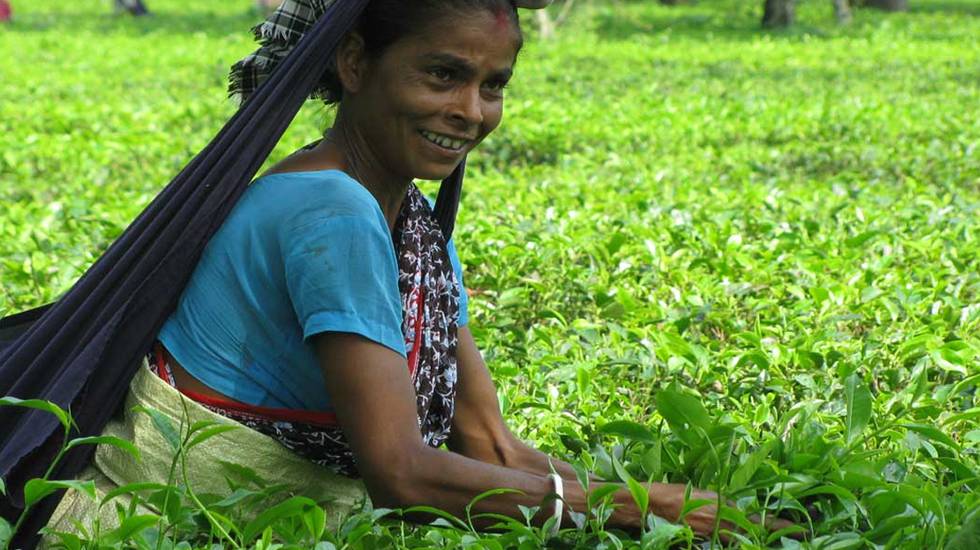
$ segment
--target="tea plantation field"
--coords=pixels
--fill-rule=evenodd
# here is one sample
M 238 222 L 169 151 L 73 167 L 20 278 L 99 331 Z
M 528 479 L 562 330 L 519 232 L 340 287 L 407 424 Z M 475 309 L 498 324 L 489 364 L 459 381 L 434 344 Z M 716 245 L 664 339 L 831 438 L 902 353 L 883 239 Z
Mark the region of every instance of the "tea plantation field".
M 607 479 L 670 480 L 716 490 L 739 506 L 728 517 L 744 524 L 742 548 L 980 548 L 980 73 L 980 3 L 968 0 L 911 0 L 907 14 L 857 10 L 851 26 L 837 26 L 828 1 L 801 1 L 796 28 L 773 32 L 760 30 L 761 1 L 703 0 L 691 6 L 665 7 L 651 0 L 595 0 L 578 4 L 552 41 L 542 41 L 526 13 L 527 45 L 509 89 L 503 126 L 472 157 L 455 235 L 471 296 L 471 324 L 492 371 L 506 418 L 518 435 Z M 149 0 L 155 16 L 139 20 L 112 15 L 106 2 L 16 1 L 14 23 L 0 28 L 0 316 L 49 302 L 65 290 L 236 110 L 223 91 L 228 67 L 254 47 L 247 29 L 257 20 L 248 0 Z M 331 548 L 539 547 L 543 533 L 517 524 L 491 535 L 438 525 L 416 528 L 366 511 L 338 530 L 311 537 L 290 518 L 272 524 L 265 542 L 184 527 L 175 537 L 191 546 Z M 604 528 L 600 505 L 550 543 L 553 548 L 720 547 L 721 541 L 694 541 L 688 529 L 653 520 L 640 537 Z M 301 112 L 269 162 L 318 137 L 332 113 L 312 103 Z M 771 535 L 743 520 L 750 514 L 783 515 L 805 528 L 805 541 Z M 127 542 L 134 548 L 156 538 L 156 523 Z M 243 499 L 242 505 L 260 510 L 262 501 Z M 193 502 L 184 502 L 190 516 L 201 513 Z

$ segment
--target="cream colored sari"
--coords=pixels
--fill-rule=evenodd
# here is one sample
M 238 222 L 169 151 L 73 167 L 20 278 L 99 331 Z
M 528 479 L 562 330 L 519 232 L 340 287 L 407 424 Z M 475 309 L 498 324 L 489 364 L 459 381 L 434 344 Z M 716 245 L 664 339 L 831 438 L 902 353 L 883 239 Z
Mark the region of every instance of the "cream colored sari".
M 249 468 L 270 485 L 286 485 L 295 494 L 309 497 L 323 505 L 328 517 L 328 528 L 335 528 L 350 512 L 359 510 L 368 497 L 361 481 L 342 476 L 296 455 L 271 438 L 215 413 L 188 399 L 150 372 L 145 362 L 133 379 L 122 413 L 107 424 L 104 434 L 130 441 L 141 451 L 141 460 L 137 461 L 127 452 L 109 445 L 99 445 L 92 464 L 78 478 L 95 481 L 97 500 L 75 491 L 67 492 L 52 516 L 47 528 L 57 531 L 77 532 L 71 520 L 79 521 L 88 530 L 98 518 L 102 532 L 118 527 L 118 518 L 112 501 L 99 506 L 104 496 L 117 487 L 136 482 L 168 483 L 174 451 L 147 414 L 133 410 L 142 407 L 157 410 L 171 420 L 175 426 L 187 426 L 201 420 L 232 426 L 236 429 L 221 433 L 194 447 L 187 454 L 187 484 L 196 493 L 230 494 L 220 461 L 228 462 Z M 128 507 L 130 498 L 122 496 L 112 499 Z M 143 507 L 142 513 L 158 511 Z M 175 482 L 184 483 L 179 476 Z M 52 542 L 47 538 L 44 547 Z

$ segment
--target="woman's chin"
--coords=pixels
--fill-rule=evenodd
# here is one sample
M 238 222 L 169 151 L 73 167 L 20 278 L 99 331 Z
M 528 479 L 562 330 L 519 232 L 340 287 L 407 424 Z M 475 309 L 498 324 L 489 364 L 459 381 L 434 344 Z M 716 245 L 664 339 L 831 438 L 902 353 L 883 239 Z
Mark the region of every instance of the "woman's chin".
M 415 179 L 436 181 L 440 181 L 450 176 L 458 165 L 458 162 L 451 165 L 443 165 L 422 167 L 416 171 Z
M 431 180 L 442 180 L 449 176 L 463 160 L 472 147 L 465 146 L 461 149 L 455 150 L 440 146 L 420 137 L 421 147 L 413 157 L 412 162 L 416 179 Z

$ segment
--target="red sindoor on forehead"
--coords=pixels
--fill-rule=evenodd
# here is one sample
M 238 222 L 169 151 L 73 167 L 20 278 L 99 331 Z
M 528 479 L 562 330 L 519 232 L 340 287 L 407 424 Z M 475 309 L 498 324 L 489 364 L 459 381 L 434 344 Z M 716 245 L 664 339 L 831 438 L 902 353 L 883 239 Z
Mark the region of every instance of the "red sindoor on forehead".
M 493 11 L 494 13 L 496 24 L 499 30 L 504 30 L 510 26 L 510 16 L 506 9 L 499 7 Z

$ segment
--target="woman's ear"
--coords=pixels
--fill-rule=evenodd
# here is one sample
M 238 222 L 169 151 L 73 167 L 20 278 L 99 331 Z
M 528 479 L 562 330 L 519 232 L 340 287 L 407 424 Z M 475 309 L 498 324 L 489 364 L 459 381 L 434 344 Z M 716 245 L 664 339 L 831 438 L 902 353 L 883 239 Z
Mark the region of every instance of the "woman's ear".
M 344 91 L 357 93 L 363 84 L 366 66 L 365 43 L 362 37 L 357 32 L 351 32 L 344 39 L 336 53 L 336 60 L 337 74 Z

